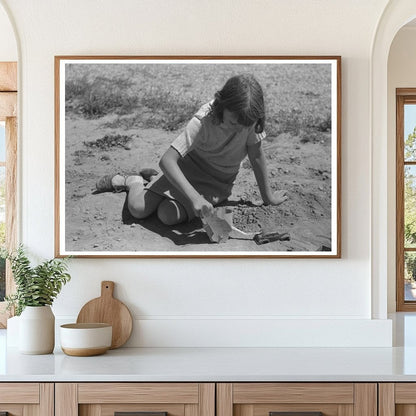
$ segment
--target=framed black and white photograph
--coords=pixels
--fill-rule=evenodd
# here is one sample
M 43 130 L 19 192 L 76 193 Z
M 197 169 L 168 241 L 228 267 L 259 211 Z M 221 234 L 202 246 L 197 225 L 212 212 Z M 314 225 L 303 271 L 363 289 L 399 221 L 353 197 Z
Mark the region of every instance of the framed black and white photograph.
M 276 57 L 196 57 L 56 56 L 55 61 L 55 140 L 56 158 L 55 229 L 55 255 L 85 257 L 248 257 L 339 258 L 341 235 L 341 58 L 336 56 Z

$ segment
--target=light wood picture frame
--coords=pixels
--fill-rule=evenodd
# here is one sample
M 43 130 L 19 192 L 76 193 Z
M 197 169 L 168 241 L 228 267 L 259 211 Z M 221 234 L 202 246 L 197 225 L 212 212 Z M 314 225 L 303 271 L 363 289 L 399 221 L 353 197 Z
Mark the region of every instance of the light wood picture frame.
M 205 258 L 216 257 L 247 258 L 341 258 L 341 57 L 334 56 L 55 56 L 55 256 L 60 257 L 70 255 L 78 257 L 154 257 Z M 126 177 L 134 176 L 142 181 L 148 195 L 154 193 L 153 183 L 162 173 L 159 164 L 161 158 L 179 136 L 189 141 L 188 155 L 210 135 L 205 129 L 226 128 L 227 119 L 214 118 L 212 106 L 215 95 L 230 78 L 248 73 L 262 88 L 265 111 L 265 122 L 262 134 L 249 123 L 243 126 L 244 140 L 261 141 L 263 163 L 266 180 L 253 173 L 253 160 L 245 156 L 242 160 L 228 196 L 215 211 L 220 217 L 226 211 L 226 224 L 220 225 L 216 217 L 195 218 L 177 225 L 164 225 L 156 207 L 151 215 L 140 219 L 132 215 L 134 211 L 129 200 L 133 196 L 123 186 Z M 264 202 L 264 190 L 267 186 L 269 194 L 286 200 L 278 205 Z M 177 212 L 195 213 L 195 203 L 187 208 L 175 202 Z M 241 118 L 232 112 L 232 121 L 242 126 Z M 189 132 L 196 122 L 199 126 L 194 138 Z M 228 165 L 223 161 L 220 169 L 227 171 Z M 267 182 L 261 190 L 257 184 Z M 207 170 L 205 165 L 202 169 L 204 176 Z

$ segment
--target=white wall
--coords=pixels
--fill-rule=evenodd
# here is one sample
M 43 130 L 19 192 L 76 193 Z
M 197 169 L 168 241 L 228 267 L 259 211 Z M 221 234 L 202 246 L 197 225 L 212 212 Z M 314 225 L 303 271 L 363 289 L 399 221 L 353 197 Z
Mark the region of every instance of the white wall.
M 389 205 L 388 210 L 389 214 L 388 245 L 389 254 L 388 275 L 389 288 L 388 305 L 389 312 L 394 312 L 396 307 L 395 298 L 396 293 L 395 282 L 395 269 L 396 265 L 395 258 L 395 234 L 396 230 L 395 225 L 395 198 L 396 186 L 395 181 L 396 129 L 396 98 L 395 94 L 396 88 L 416 87 L 416 25 L 403 28 L 398 32 L 393 41 L 390 50 L 388 64 L 388 165 L 388 183 Z
M 54 124 L 53 55 L 99 55 L 194 54 L 341 55 L 343 60 L 342 195 L 342 259 L 271 259 L 267 260 L 221 259 L 200 260 L 120 259 L 73 259 L 71 269 L 72 279 L 54 305 L 54 311 L 60 319 L 72 320 L 86 301 L 99 295 L 100 281 L 106 279 L 117 282 L 116 296 L 126 303 L 138 321 L 131 345 L 389 345 L 391 341 L 386 299 L 379 299 L 378 320 L 372 320 L 371 240 L 370 63 L 371 47 L 377 24 L 388 0 L 296 0 L 238 0 L 199 2 L 192 0 L 123 0 L 116 2 L 109 0 L 0 0 L 10 10 L 21 40 L 21 148 L 21 241 L 37 255 L 50 258 L 54 252 Z
M 18 54 L 16 40 L 12 25 L 10 20 L 4 8 L 0 6 L 0 61 L 18 61 Z

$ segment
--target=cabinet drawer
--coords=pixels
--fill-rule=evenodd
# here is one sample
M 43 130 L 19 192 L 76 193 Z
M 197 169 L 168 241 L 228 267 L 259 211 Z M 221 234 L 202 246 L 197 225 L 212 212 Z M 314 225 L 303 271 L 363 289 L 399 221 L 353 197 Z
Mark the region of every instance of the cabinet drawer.
M 217 387 L 217 416 L 319 416 L 377 416 L 377 385 L 373 383 L 219 383 Z
M 199 387 L 198 383 L 183 384 L 179 383 L 113 383 L 109 384 L 97 383 L 80 383 L 78 386 L 78 402 L 81 403 L 182 403 L 197 404 L 199 401 Z
M 54 416 L 54 407 L 53 384 L 47 383 L 0 383 L 0 415 L 5 414 L 9 416 L 22 416 L 31 415 Z
M 0 383 L 0 403 L 11 403 L 34 404 L 38 404 L 40 400 L 39 383 Z
M 379 416 L 412 416 L 416 415 L 416 383 L 379 383 Z
M 215 416 L 215 383 L 57 383 L 55 387 L 56 416 L 88 416 L 92 415 L 111 416 L 124 413 L 131 414 L 138 413 L 142 416 Z

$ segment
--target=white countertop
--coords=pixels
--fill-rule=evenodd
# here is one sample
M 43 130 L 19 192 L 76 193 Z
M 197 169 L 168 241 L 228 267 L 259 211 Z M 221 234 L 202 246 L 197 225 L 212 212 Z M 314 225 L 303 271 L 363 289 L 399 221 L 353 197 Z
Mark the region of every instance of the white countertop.
M 332 381 L 373 382 L 416 381 L 416 327 L 416 314 L 406 315 L 395 314 L 394 321 L 395 347 L 389 348 L 120 348 L 95 357 L 73 357 L 65 355 L 57 344 L 53 355 L 28 355 L 20 354 L 16 347 L 6 346 L 6 330 L 0 330 L 0 382 L 34 381 L 39 382 L 213 382 L 297 382 Z
M 120 348 L 95 357 L 69 357 L 57 348 L 53 354 L 45 355 L 23 355 L 13 348 L 6 349 L 0 360 L 0 381 L 79 382 L 97 381 L 154 382 L 176 381 L 185 382 L 289 381 L 416 381 L 416 348 L 397 348 Z

